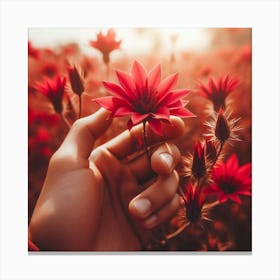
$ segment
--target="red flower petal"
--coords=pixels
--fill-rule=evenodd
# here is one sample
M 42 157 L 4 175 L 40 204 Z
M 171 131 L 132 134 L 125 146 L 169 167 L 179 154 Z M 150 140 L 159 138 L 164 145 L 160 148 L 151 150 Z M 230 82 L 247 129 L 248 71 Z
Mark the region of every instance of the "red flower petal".
M 170 114 L 169 109 L 166 107 L 161 107 L 157 109 L 156 113 L 151 114 L 153 115 L 153 118 L 158 119 L 162 119 L 169 120 Z
M 130 96 L 118 85 L 114 83 L 104 81 L 102 82 L 105 88 L 111 93 L 117 97 L 125 100 L 130 99 Z
M 188 110 L 184 108 L 180 108 L 176 109 L 172 109 L 170 110 L 170 114 L 176 116 L 184 118 L 189 117 L 195 117 L 195 115 L 191 112 Z
M 148 87 L 152 89 L 153 90 L 157 89 L 158 85 L 159 86 L 161 79 L 161 69 L 160 65 L 156 65 L 158 66 L 154 67 L 148 75 Z
M 158 93 L 159 101 L 163 98 L 166 93 L 176 84 L 178 77 L 178 73 L 175 73 L 171 75 L 167 77 L 167 78 L 160 82 L 158 89 Z
M 228 170 L 229 172 L 230 170 L 230 174 L 235 175 L 236 171 L 237 171 L 239 166 L 238 161 L 238 159 L 236 155 L 237 154 L 233 154 L 227 161 L 226 165 Z
M 131 71 L 132 76 L 134 79 L 135 83 L 138 88 L 142 89 L 144 88 L 146 84 L 147 76 L 146 72 L 144 68 L 138 61 L 134 61 Z
M 110 111 L 114 111 L 115 109 L 115 105 L 113 101 L 114 97 L 110 96 L 106 96 L 108 97 L 103 97 L 92 100 L 96 102 L 99 104 L 99 105 Z
M 131 120 L 133 125 L 135 125 L 141 122 L 146 118 L 150 115 L 149 114 L 145 114 L 133 113 L 131 116 Z
M 152 130 L 159 135 L 162 135 L 162 126 L 160 121 L 156 119 L 152 119 L 154 118 L 150 119 L 149 120 L 148 122 Z
M 116 73 L 119 81 L 124 90 L 129 94 L 127 95 L 135 96 L 135 84 L 131 76 L 124 72 L 119 70 L 117 70 Z

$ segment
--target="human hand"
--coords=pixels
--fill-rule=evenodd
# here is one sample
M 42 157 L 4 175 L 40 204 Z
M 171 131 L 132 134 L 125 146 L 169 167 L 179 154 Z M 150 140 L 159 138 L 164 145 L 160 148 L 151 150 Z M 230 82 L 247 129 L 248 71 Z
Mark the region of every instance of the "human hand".
M 97 113 L 81 119 L 74 123 L 64 141 L 56 153 L 51 158 L 46 178 L 29 226 L 29 238 L 43 250 L 50 251 L 140 251 L 151 236 L 151 230 L 169 219 L 178 209 L 180 205 L 180 199 L 176 193 L 178 185 L 178 175 L 174 169 L 180 158 L 180 153 L 177 147 L 164 141 L 182 136 L 185 126 L 180 118 L 171 118 L 172 125 L 163 125 L 163 136 L 156 135 L 149 129 L 149 144 L 157 145 L 153 150 L 149 163 L 145 153 L 134 158 L 127 160 L 140 148 L 136 141 L 143 139 L 143 130 L 141 125 L 133 128 L 130 132 L 127 130 L 103 145 L 93 149 L 94 142 L 110 125 L 111 121 L 107 119 L 109 113 L 101 108 Z

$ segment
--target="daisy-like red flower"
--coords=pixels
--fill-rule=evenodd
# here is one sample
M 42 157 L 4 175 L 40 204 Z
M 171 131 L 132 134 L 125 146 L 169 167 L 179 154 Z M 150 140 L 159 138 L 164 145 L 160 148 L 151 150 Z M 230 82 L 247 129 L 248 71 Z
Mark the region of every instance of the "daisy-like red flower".
M 212 175 L 213 183 L 206 188 L 205 191 L 207 193 L 214 193 L 218 195 L 219 202 L 224 202 L 230 199 L 240 205 L 241 201 L 239 195 L 244 195 L 251 196 L 251 186 L 252 182 L 251 173 L 251 163 L 244 164 L 243 166 L 239 166 L 238 157 L 234 154 L 225 162 L 227 163 L 222 163 L 213 169 Z
M 92 47 L 98 49 L 103 55 L 103 60 L 106 65 L 110 60 L 110 54 L 112 51 L 120 48 L 121 40 L 117 41 L 116 38 L 116 34 L 114 30 L 113 29 L 109 29 L 106 34 L 104 34 L 101 32 L 98 33 L 97 36 L 96 40 L 91 40 L 89 43 Z
M 65 85 L 66 81 L 65 77 L 59 76 L 57 76 L 52 80 L 47 77 L 43 77 L 43 82 L 37 82 L 35 85 L 35 89 L 37 90 L 47 97 L 51 102 L 53 106 L 55 111 L 59 114 L 63 113 L 62 112 L 63 107 L 62 106 L 62 102 L 65 90 Z
M 200 91 L 198 93 L 202 96 L 207 98 L 213 102 L 214 108 L 215 111 L 218 112 L 220 108 L 225 109 L 225 101 L 227 97 L 239 84 L 239 80 L 235 78 L 230 78 L 229 75 L 225 75 L 227 76 L 221 76 L 216 82 L 213 78 L 209 78 L 207 86 L 201 83 L 199 87 L 200 87 Z
M 120 85 L 109 82 L 103 82 L 104 87 L 114 96 L 101 97 L 94 100 L 103 107 L 112 112 L 111 117 L 131 116 L 127 125 L 129 129 L 142 122 L 148 122 L 152 130 L 158 134 L 162 134 L 161 121 L 165 121 L 169 122 L 170 115 L 181 117 L 194 117 L 195 115 L 183 107 L 188 103 L 180 99 L 188 94 L 190 90 L 184 89 L 172 90 L 178 78 L 178 73 L 173 74 L 161 81 L 161 69 L 160 65 L 156 66 L 151 72 L 147 74 L 146 71 L 140 63 L 135 61 L 132 66 L 130 74 L 117 70 L 116 72 Z

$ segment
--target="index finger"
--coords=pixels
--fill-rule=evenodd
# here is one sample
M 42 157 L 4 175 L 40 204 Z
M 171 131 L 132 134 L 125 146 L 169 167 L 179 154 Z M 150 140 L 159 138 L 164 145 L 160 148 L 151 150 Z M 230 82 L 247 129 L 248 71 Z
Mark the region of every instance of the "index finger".
M 139 146 L 139 142 L 143 142 L 143 125 L 139 124 L 130 130 L 127 130 L 122 133 L 103 145 L 104 149 L 105 148 L 120 160 L 121 160 L 134 153 L 144 148 L 140 144 Z M 147 128 L 148 142 L 149 145 L 153 145 L 167 140 L 178 138 L 184 134 L 184 122 L 180 118 L 171 116 L 170 119 L 170 124 L 163 123 L 162 127 L 163 131 L 162 135 L 154 133 L 152 129 L 148 126 Z

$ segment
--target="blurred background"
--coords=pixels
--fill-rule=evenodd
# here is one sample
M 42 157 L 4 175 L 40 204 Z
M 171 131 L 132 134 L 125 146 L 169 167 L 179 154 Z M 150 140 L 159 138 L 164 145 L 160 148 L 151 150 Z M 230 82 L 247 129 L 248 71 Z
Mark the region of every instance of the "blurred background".
M 192 151 L 194 142 L 202 137 L 205 132 L 205 122 L 208 117 L 209 101 L 197 94 L 199 82 L 206 83 L 211 76 L 216 79 L 223 75 L 231 75 L 240 78 L 240 85 L 230 96 L 229 100 L 233 118 L 241 118 L 239 125 L 243 127 L 238 136 L 243 140 L 232 146 L 228 144 L 225 148 L 225 153 L 229 156 L 233 153 L 237 153 L 240 164 L 251 162 L 251 119 L 252 109 L 251 76 L 252 58 L 251 29 L 241 28 L 173 29 L 153 28 L 114 29 L 116 42 L 121 40 L 120 47 L 110 52 L 110 63 L 104 63 L 102 51 L 91 46 L 88 41 L 96 40 L 98 32 L 106 33 L 109 29 L 103 28 L 29 28 L 28 67 L 28 177 L 29 182 L 28 199 L 29 221 L 32 214 L 45 177 L 49 159 L 62 142 L 68 130 L 57 113 L 53 109 L 48 99 L 36 89 L 35 84 L 42 81 L 46 76 L 52 79 L 59 74 L 67 78 L 66 91 L 63 101 L 64 114 L 70 123 L 74 122 L 77 117 L 78 96 L 72 92 L 67 72 L 69 64 L 76 66 L 84 78 L 85 91 L 82 95 L 82 117 L 95 112 L 99 107 L 92 99 L 109 94 L 102 87 L 102 80 L 116 81 L 115 69 L 129 71 L 131 64 L 135 59 L 142 63 L 148 70 L 152 69 L 156 64 L 160 63 L 163 71 L 163 78 L 175 72 L 179 72 L 179 79 L 176 88 L 187 88 L 191 90 L 186 99 L 190 101 L 187 108 L 195 114 L 198 118 L 185 119 L 186 128 L 184 137 L 175 141 L 184 155 Z M 193 230 L 186 235 L 182 234 L 173 240 L 165 250 L 192 250 L 221 251 L 225 250 L 244 251 L 251 251 L 251 197 L 244 197 L 241 206 L 228 202 L 216 207 L 212 214 L 214 218 L 206 244 L 199 242 L 201 231 Z M 113 120 L 113 125 L 100 140 L 99 144 L 118 134 L 126 128 L 127 118 L 118 118 Z

